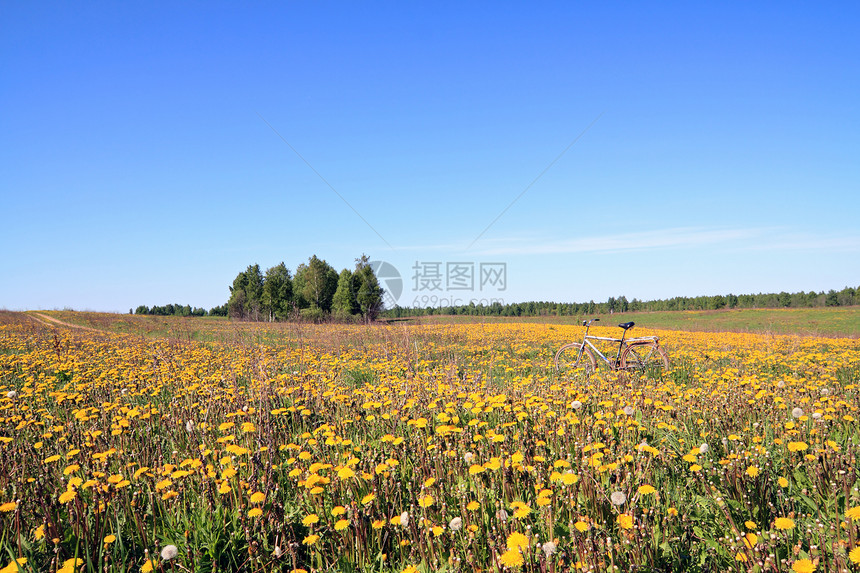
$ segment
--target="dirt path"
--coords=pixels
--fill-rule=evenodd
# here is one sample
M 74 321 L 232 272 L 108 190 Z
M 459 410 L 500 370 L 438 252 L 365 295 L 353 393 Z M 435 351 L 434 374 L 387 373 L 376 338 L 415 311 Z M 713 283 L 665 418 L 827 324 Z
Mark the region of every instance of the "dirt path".
M 44 314 L 34 312 L 32 313 L 26 313 L 26 315 L 40 323 L 47 326 L 53 327 L 57 325 L 63 326 L 71 328 L 96 332 L 102 332 L 101 330 L 93 328 L 65 322 Z

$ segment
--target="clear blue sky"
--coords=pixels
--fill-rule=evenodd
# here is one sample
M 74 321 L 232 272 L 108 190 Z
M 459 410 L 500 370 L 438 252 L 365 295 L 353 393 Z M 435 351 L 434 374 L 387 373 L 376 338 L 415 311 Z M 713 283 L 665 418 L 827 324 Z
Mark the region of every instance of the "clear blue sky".
M 340 270 L 362 254 L 394 264 L 404 279 L 400 304 L 411 305 L 417 297 L 584 301 L 622 295 L 644 299 L 688 295 L 836 289 L 860 285 L 860 5 L 854 2 L 616 3 L 399 2 L 145 3 L 6 2 L 0 5 L 0 242 L 0 309 L 70 308 L 128 312 L 129 307 L 175 302 L 208 308 L 225 302 L 234 276 L 250 264 L 296 266 L 315 253 Z M 474 264 L 475 291 L 434 290 L 415 290 L 415 263 Z M 478 288 L 480 263 L 505 263 L 507 288 Z

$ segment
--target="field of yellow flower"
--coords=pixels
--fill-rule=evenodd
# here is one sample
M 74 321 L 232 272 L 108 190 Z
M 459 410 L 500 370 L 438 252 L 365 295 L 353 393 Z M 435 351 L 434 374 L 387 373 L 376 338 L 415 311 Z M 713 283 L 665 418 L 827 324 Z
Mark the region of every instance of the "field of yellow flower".
M 555 349 L 583 335 L 577 326 L 535 324 L 331 325 L 238 325 L 214 321 L 194 321 L 195 335 L 182 336 L 184 321 L 171 336 L 147 335 L 146 319 L 122 318 L 124 333 L 49 326 L 22 314 L 0 312 L 0 571 L 531 571 L 853 571 L 860 560 L 860 493 L 858 489 L 860 344 L 850 339 L 636 330 L 637 335 L 658 334 L 673 363 L 667 372 L 556 375 L 551 366 Z M 619 330 L 603 327 L 590 333 L 611 336 Z

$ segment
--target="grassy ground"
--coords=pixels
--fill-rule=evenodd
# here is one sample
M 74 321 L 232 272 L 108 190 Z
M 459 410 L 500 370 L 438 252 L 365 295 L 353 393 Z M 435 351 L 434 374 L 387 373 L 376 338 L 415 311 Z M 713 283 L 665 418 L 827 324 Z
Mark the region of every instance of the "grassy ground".
M 583 330 L 575 326 L 541 323 L 318 325 L 50 312 L 50 316 L 85 328 L 56 327 L 16 313 L 0 312 L 0 523 L 0 573 L 260 572 L 445 573 L 485 571 L 494 573 L 727 571 L 744 572 L 856 571 L 860 560 L 860 397 L 860 347 L 855 339 L 653 330 L 635 314 L 639 333 L 658 333 L 673 359 L 670 369 L 617 373 L 601 368 L 593 375 L 553 368 L 554 350 Z M 593 333 L 610 335 L 620 315 Z

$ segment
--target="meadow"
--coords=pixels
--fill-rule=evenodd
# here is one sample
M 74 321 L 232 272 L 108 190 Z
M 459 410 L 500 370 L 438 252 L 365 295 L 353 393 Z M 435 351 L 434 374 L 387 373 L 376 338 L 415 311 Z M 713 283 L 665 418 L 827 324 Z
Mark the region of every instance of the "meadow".
M 52 326 L 25 314 L 0 312 L 0 571 L 353 571 L 357 572 L 502 571 L 853 571 L 860 562 L 860 487 L 858 483 L 860 348 L 857 339 L 736 332 L 708 333 L 640 328 L 649 321 L 636 317 L 635 335 L 659 335 L 673 365 L 665 372 L 555 375 L 551 358 L 559 345 L 582 337 L 580 326 L 544 322 L 396 323 L 373 326 L 258 324 L 75 313 L 46 313 L 90 328 Z M 604 325 L 591 334 L 616 336 L 619 329 Z

